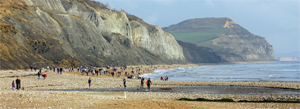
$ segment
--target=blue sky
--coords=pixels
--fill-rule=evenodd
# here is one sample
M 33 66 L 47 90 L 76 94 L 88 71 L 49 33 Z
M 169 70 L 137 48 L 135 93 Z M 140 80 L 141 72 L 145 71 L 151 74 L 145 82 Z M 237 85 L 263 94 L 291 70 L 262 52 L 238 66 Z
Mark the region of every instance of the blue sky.
M 218 17 L 228 17 L 252 33 L 266 38 L 269 43 L 273 45 L 275 54 L 288 53 L 296 51 L 299 51 L 300 34 L 299 9 L 300 4 L 299 0 L 96 0 L 105 3 L 109 3 L 111 9 L 121 10 L 122 9 L 129 13 L 141 18 L 145 21 L 153 25 L 158 25 L 162 27 L 166 27 L 180 22 L 189 19 L 197 18 Z

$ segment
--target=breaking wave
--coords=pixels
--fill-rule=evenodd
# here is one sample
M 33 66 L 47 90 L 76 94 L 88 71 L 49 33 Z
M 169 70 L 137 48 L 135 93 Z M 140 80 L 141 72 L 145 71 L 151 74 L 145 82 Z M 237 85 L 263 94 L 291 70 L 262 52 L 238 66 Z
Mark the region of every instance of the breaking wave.
M 140 75 L 147 78 L 151 78 L 155 80 L 160 80 L 161 75 L 162 77 L 168 76 L 169 80 L 180 81 L 293 81 L 300 82 L 300 65 L 299 63 L 287 62 L 276 62 L 274 63 L 250 63 L 236 64 L 212 65 L 208 65 L 197 67 L 182 68 L 170 69 L 161 69 L 153 71 L 156 73 L 148 74 L 147 74 Z

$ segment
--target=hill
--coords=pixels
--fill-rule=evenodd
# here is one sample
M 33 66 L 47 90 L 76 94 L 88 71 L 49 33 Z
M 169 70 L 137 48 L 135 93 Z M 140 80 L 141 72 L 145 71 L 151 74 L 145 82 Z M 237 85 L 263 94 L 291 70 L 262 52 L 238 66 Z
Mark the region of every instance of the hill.
M 219 34 L 224 34 L 226 31 L 226 29 L 221 27 L 225 24 L 226 20 L 227 19 L 221 18 L 205 18 L 203 19 L 192 19 L 181 22 L 175 25 L 172 25 L 168 27 L 162 28 L 165 30 L 169 32 L 178 40 L 186 42 L 195 43 L 199 43 L 214 39 L 214 38 L 218 37 Z
M 255 35 L 251 33 L 245 29 L 235 22 L 228 18 L 200 18 L 198 19 L 194 19 L 186 20 L 175 25 L 172 25 L 168 27 L 163 28 L 164 30 L 169 32 L 178 40 L 195 44 L 198 46 L 207 47 L 211 48 L 226 60 L 231 62 L 246 61 L 276 61 L 272 45 L 267 42 L 265 38 Z
M 90 0 L 1 0 L 0 3 L 0 32 L 1 36 L 0 45 L 0 69 L 18 69 L 29 68 L 29 66 L 36 66 L 38 67 L 50 65 L 61 66 L 82 66 L 86 65 L 101 66 L 108 64 L 119 66 L 149 64 L 178 64 L 191 63 L 186 59 L 182 48 L 171 34 L 163 30 L 158 26 L 148 24 L 138 17 L 119 11 L 109 9 L 108 5 L 98 2 Z

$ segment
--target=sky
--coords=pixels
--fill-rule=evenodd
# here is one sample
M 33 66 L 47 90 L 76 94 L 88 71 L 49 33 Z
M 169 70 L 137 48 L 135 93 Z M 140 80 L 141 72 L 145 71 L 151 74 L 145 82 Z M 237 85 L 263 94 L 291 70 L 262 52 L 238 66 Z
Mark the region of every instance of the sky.
M 292 53 L 290 52 L 300 51 L 300 38 L 300 31 L 299 24 L 300 26 L 299 10 L 300 0 L 95 0 L 101 2 L 105 4 L 109 3 L 111 9 L 121 10 L 122 9 L 128 13 L 136 16 L 143 19 L 145 21 L 150 24 L 165 27 L 181 22 L 185 20 L 196 18 L 223 17 L 227 17 L 231 19 L 252 33 L 259 36 L 265 37 L 270 44 L 273 45 L 275 54 Z

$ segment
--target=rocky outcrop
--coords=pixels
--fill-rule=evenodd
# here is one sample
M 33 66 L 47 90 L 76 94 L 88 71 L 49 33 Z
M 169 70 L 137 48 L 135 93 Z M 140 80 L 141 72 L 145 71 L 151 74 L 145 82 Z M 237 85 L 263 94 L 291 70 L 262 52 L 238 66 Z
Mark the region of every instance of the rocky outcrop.
M 184 57 L 181 46 L 175 41 L 174 42 L 175 38 L 172 35 L 164 31 L 158 26 L 154 26 L 141 23 L 138 21 L 131 21 L 130 24 L 132 25 L 133 37 L 134 44 L 139 47 L 141 47 L 146 49 L 151 52 L 155 54 L 159 54 L 164 57 L 166 57 L 169 59 L 184 60 Z M 173 45 L 171 46 L 168 45 Z
M 164 31 L 159 27 L 142 22 L 130 20 L 124 12 L 114 11 L 107 9 L 95 9 L 84 3 L 78 1 L 62 0 L 24 0 L 22 1 L 1 1 L 1 16 L 1 23 L 5 24 L 12 29 L 9 30 L 5 27 L 1 29 L 1 38 L 9 40 L 1 40 L 1 69 L 6 68 L 27 68 L 31 65 L 35 66 L 58 65 L 62 66 L 79 65 L 102 65 L 109 64 L 118 65 L 157 64 L 186 63 L 182 48 L 177 42 L 172 35 Z M 18 46 L 14 46 L 17 42 Z
M 265 38 L 255 35 L 251 33 L 245 29 L 235 22 L 228 18 L 205 18 L 201 19 L 192 19 L 181 22 L 175 25 L 172 25 L 163 29 L 174 34 L 175 38 L 177 37 L 177 40 L 193 43 L 199 46 L 212 48 L 211 49 L 215 52 L 225 60 L 230 62 L 251 61 L 276 61 L 274 53 L 273 46 L 269 44 Z
M 254 35 L 236 23 L 228 19 L 224 26 L 222 26 L 226 28 L 226 33 L 224 34 L 220 34 L 219 37 L 212 40 L 212 46 L 216 46 L 222 48 L 221 52 L 235 53 L 241 57 L 241 60 L 232 60 L 232 58 L 227 58 L 228 60 L 233 61 L 274 61 L 276 60 L 273 48 L 273 46 L 269 44 L 265 38 L 255 35 Z

